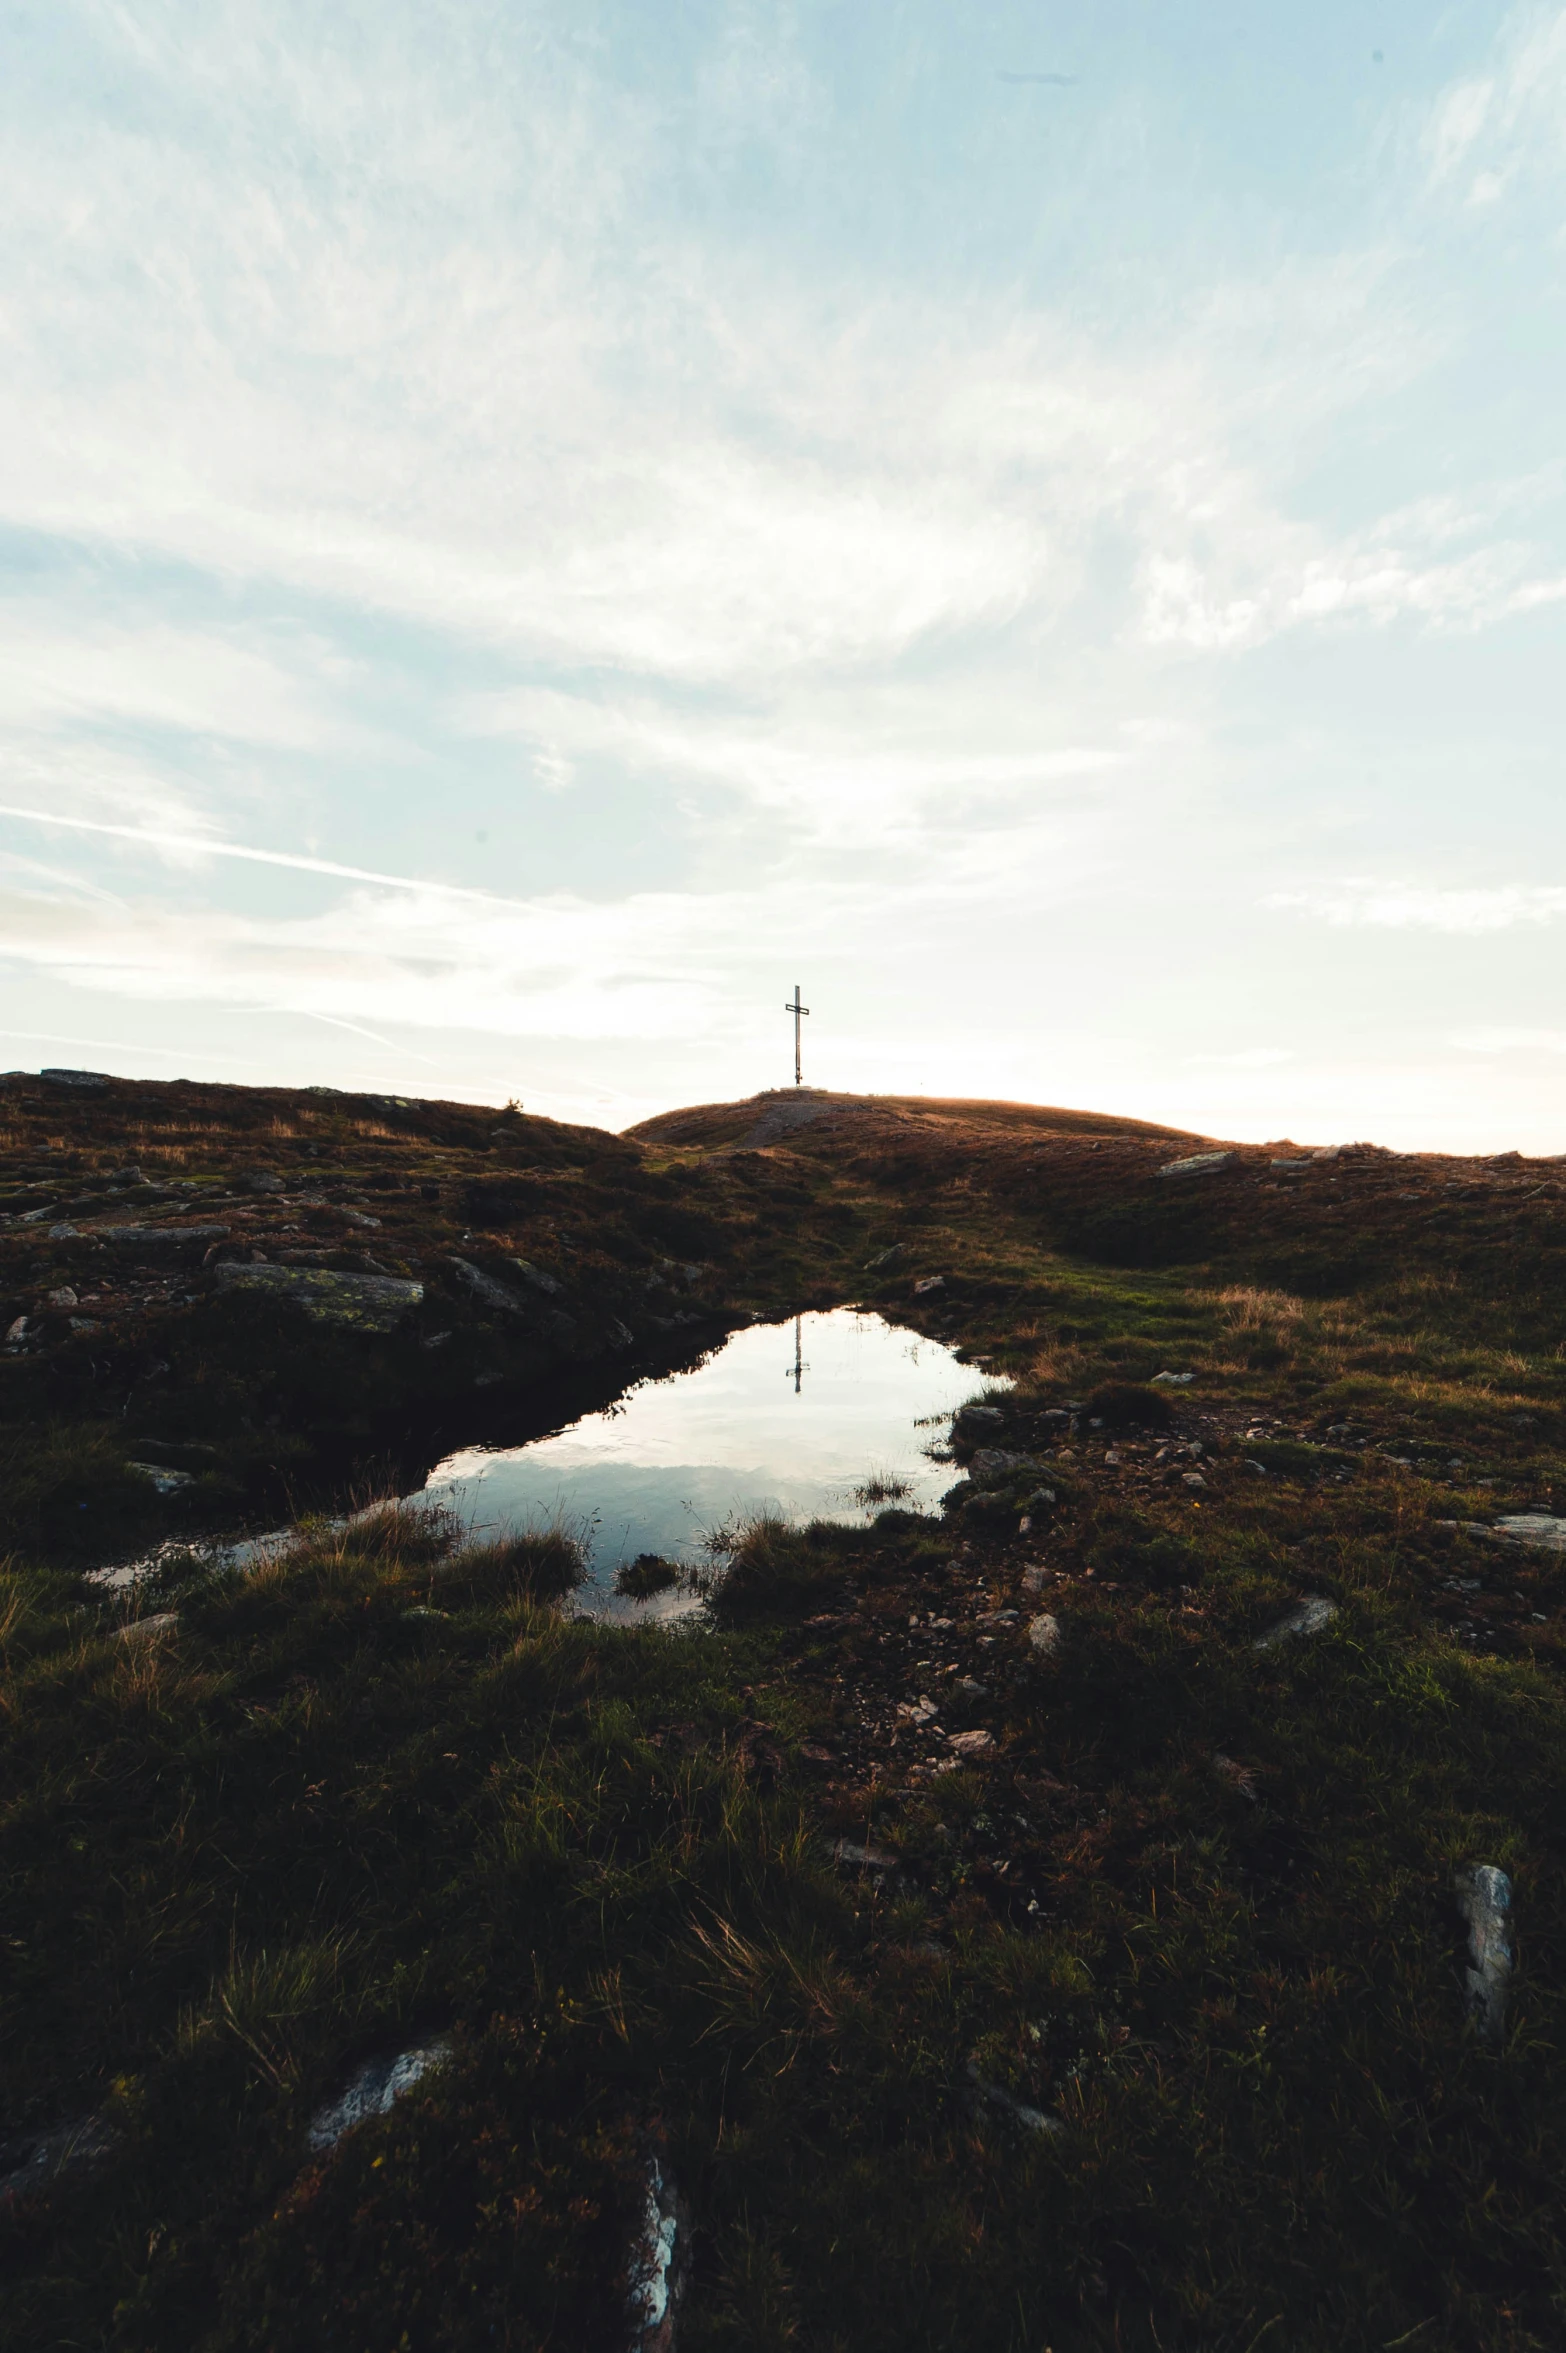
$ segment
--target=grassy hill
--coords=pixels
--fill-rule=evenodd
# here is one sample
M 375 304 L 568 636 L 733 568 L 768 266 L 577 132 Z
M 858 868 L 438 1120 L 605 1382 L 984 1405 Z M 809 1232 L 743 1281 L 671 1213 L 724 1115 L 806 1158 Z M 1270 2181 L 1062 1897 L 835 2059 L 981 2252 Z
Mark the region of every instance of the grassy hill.
M 625 2297 L 653 2165 L 676 2185 L 680 2345 L 860 2352 L 1556 2346 L 1566 2331 L 1560 2019 L 1566 1972 L 1566 1556 L 1497 1526 L 1562 1501 L 1562 1169 L 1550 1162 L 1246 1146 L 1035 1106 L 782 1093 L 666 1114 L 622 1138 L 469 1107 L 258 1090 L 10 1080 L 0 1096 L 0 1278 L 19 1338 L 1 1367 L 9 1557 L 0 1594 L 5 1961 L 0 2343 L 124 2348 L 651 2347 L 657 2327 Z M 181 1526 L 404 1482 L 452 1441 L 551 1428 L 646 1366 L 687 1361 L 740 1318 L 844 1301 L 944 1337 L 976 1366 L 943 1514 L 750 1529 L 697 1632 L 593 1626 L 560 1611 L 570 1560 L 543 1539 L 479 1550 L 397 1513 L 306 1531 L 293 1551 L 240 1578 L 179 1558 L 127 1598 L 80 1571 Z M 1498 2038 L 1469 2015 L 1459 1876 L 1488 1862 L 1514 1883 L 1516 1964 Z M 321 2149 L 310 2124 L 364 2060 L 439 2037 L 446 2061 L 387 2113 Z M 252 1268 L 421 1287 L 381 1329 L 254 1286 Z M 183 1463 L 191 1485 L 159 1496 L 146 1462 Z

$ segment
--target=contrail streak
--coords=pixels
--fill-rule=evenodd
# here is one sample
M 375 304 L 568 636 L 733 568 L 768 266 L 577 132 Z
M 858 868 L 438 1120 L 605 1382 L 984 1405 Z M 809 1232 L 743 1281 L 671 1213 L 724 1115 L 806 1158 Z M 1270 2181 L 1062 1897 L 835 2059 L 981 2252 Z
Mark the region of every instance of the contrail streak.
M 63 816 L 24 807 L 0 804 L 0 816 L 96 835 L 118 838 L 187 854 L 223 857 L 346 879 L 359 880 L 413 892 L 431 892 L 494 904 L 517 905 L 522 903 L 493 892 L 431 880 L 411 878 L 290 853 L 275 852 L 194 836 Z

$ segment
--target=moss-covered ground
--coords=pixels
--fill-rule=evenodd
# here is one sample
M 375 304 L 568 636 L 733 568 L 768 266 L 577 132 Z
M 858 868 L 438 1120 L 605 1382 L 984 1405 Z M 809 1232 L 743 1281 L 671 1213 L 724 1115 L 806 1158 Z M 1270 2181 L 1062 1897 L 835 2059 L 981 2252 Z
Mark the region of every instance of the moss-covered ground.
M 404 1513 L 314 1531 L 243 1578 L 177 1557 L 127 1599 L 85 1581 L 70 1507 L 87 1481 L 112 1534 L 136 1348 L 181 1369 L 185 1333 L 220 1310 L 199 1285 L 142 1309 L 94 1412 L 28 1276 L 12 1292 L 45 1336 L 12 1366 L 8 1425 L 23 1486 L 0 1612 L 5 2136 L 91 2118 L 95 2157 L 7 2201 L 0 2340 L 100 2348 L 623 2347 L 626 2256 L 652 2146 L 678 2182 L 691 2220 L 681 2345 L 846 2352 L 1558 2346 L 1566 2332 L 1562 2221 L 1566 1558 L 1487 1535 L 1501 1517 L 1559 1501 L 1562 1393 L 1558 1174 L 1553 1167 L 1250 1151 L 1184 1179 L 1155 1171 L 1202 1142 L 1042 1110 L 831 1101 L 768 1142 L 765 1103 L 687 1113 L 579 1152 L 576 1201 L 481 1230 L 448 1215 L 472 1196 L 411 1197 L 401 1262 L 527 1257 L 615 1314 L 663 1261 L 608 1190 L 707 1219 L 705 1313 L 723 1318 L 853 1298 L 963 1345 L 990 1412 L 958 1423 L 949 1513 L 748 1532 L 700 1623 L 670 1632 L 578 1622 L 555 1599 L 570 1563 L 548 1539 L 472 1553 Z M 1518 1961 L 1504 2038 L 1489 2045 L 1467 2020 L 1454 1874 L 1486 1861 L 1513 1877 Z M 308 2121 L 360 2059 L 450 2032 L 449 2063 L 330 2154 L 310 2147 Z M 237 1460 L 255 1393 L 310 1445 L 298 1376 L 262 1362 L 210 1412 L 202 1442 Z M 505 1408 L 542 1426 L 613 1364 L 515 1358 Z M 356 1182 L 397 1152 L 413 1186 L 477 1184 L 484 1137 L 435 1178 L 436 1144 L 359 1138 Z M 364 1401 L 413 1351 L 343 1340 Z M 1255 1645 L 1305 1595 L 1336 1605 L 1317 1633 Z M 235 1149 L 209 1105 L 189 1165 L 222 1173 Z M 114 1157 L 106 1123 L 63 1148 Z M 461 1346 L 505 1350 L 475 1313 Z

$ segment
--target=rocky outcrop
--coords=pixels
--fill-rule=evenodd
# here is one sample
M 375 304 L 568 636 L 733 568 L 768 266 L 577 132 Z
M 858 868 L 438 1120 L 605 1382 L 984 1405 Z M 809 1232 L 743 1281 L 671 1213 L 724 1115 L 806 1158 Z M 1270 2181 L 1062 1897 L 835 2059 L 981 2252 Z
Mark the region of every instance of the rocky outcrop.
M 392 1329 L 424 1298 L 424 1286 L 416 1281 L 386 1276 L 346 1274 L 324 1269 L 235 1264 L 218 1266 L 213 1272 L 219 1292 L 259 1295 L 293 1304 L 315 1320 L 368 1332 L 384 1332 Z

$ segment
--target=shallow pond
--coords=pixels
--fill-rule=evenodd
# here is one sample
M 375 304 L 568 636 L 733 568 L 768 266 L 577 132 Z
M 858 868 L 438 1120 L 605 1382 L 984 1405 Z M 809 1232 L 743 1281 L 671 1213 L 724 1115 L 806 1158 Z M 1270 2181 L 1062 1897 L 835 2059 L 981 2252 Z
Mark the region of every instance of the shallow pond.
M 508 1450 L 464 1449 L 435 1466 L 423 1492 L 478 1536 L 558 1522 L 583 1543 L 590 1572 L 578 1604 L 594 1614 L 630 1619 L 677 1614 L 693 1605 L 688 1591 L 666 1593 L 642 1605 L 614 1592 L 617 1572 L 643 1554 L 690 1566 L 709 1558 L 723 1531 L 762 1512 L 866 1521 L 886 1507 L 928 1508 L 957 1476 L 949 1462 L 932 1462 L 924 1449 L 945 1436 L 953 1409 L 984 1387 L 984 1377 L 939 1343 L 864 1313 L 838 1309 L 738 1331 L 695 1369 L 635 1385 L 613 1404 L 557 1433 Z
M 616 1591 L 619 1572 L 645 1555 L 686 1570 L 723 1559 L 725 1536 L 761 1513 L 866 1522 L 885 1508 L 928 1509 L 957 1476 L 949 1460 L 932 1460 L 927 1449 L 944 1441 L 954 1409 L 993 1382 L 936 1340 L 890 1325 L 877 1315 L 842 1309 L 741 1329 L 689 1370 L 639 1380 L 608 1405 L 553 1433 L 510 1447 L 469 1446 L 444 1457 L 404 1504 L 437 1506 L 476 1540 L 558 1525 L 580 1545 L 588 1571 L 575 1605 L 588 1614 L 632 1622 L 680 1615 L 697 1606 L 697 1594 L 685 1579 L 642 1601 Z M 196 1540 L 211 1562 L 243 1570 L 292 1542 L 292 1530 L 282 1529 L 236 1541 Z M 158 1553 L 92 1574 L 110 1590 L 135 1583 L 189 1543 L 171 1539 Z

